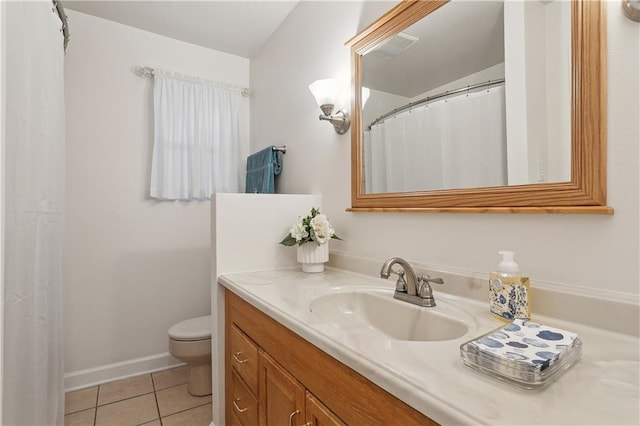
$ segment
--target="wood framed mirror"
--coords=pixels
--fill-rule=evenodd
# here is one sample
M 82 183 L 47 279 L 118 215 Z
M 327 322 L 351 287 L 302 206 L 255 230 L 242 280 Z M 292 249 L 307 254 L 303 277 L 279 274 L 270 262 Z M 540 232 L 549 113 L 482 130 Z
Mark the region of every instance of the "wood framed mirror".
M 503 185 L 470 187 L 447 187 L 443 189 L 372 191 L 365 181 L 364 127 L 369 125 L 363 122 L 363 58 L 415 24 L 459 2 L 404 0 L 345 44 L 351 49 L 352 71 L 352 206 L 348 211 L 463 212 L 472 213 L 587 213 L 612 214 L 614 210 L 606 205 L 606 29 L 605 2 L 600 0 L 573 0 L 570 4 L 570 27 L 567 31 L 570 47 L 567 59 L 567 87 L 567 117 L 571 119 L 567 126 L 567 163 L 570 167 L 564 180 L 538 183 L 508 183 Z M 431 37 L 429 43 L 439 43 L 442 39 Z M 392 140 L 384 140 L 388 147 L 393 144 Z

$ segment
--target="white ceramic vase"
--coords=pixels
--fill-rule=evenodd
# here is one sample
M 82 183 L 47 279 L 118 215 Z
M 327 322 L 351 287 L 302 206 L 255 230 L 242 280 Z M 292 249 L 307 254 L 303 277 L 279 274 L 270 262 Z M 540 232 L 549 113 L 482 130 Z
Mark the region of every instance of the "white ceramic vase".
M 297 261 L 302 264 L 302 270 L 306 273 L 320 273 L 324 271 L 324 263 L 328 262 L 329 258 L 329 243 L 327 242 L 319 245 L 314 242 L 310 242 L 297 247 Z

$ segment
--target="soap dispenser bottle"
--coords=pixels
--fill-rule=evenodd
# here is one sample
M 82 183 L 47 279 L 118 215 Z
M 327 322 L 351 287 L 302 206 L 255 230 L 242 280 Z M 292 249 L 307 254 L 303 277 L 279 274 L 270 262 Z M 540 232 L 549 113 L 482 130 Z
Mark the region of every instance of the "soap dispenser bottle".
M 530 305 L 530 287 L 529 278 L 520 274 L 518 266 L 514 259 L 514 253 L 511 251 L 500 251 L 499 253 L 502 257 L 502 261 L 499 263 L 497 271 L 490 274 L 489 279 L 489 285 L 490 295 L 489 299 L 491 312 L 506 320 L 523 319 L 530 319 L 531 312 Z

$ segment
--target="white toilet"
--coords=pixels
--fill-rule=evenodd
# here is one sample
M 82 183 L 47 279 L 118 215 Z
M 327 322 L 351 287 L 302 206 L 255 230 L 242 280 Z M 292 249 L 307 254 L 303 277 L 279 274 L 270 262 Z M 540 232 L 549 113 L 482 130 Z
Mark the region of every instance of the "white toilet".
M 211 348 L 211 325 L 212 317 L 209 315 L 200 317 L 189 319 L 176 324 L 168 329 L 169 341 L 169 352 L 176 358 L 188 364 L 189 368 L 188 391 L 192 394 L 198 396 L 209 395 L 212 391 Z

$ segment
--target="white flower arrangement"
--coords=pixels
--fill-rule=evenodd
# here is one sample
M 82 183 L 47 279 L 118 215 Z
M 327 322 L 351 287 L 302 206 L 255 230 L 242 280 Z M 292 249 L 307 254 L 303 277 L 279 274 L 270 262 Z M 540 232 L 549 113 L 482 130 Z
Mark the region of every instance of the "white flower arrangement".
M 323 244 L 330 239 L 335 239 L 342 240 L 336 234 L 334 230 L 326 216 L 320 213 L 319 209 L 312 208 L 310 215 L 299 219 L 291 228 L 288 235 L 279 243 L 286 246 L 291 246 L 296 245 L 300 246 L 306 243 L 315 242 L 319 245 Z

